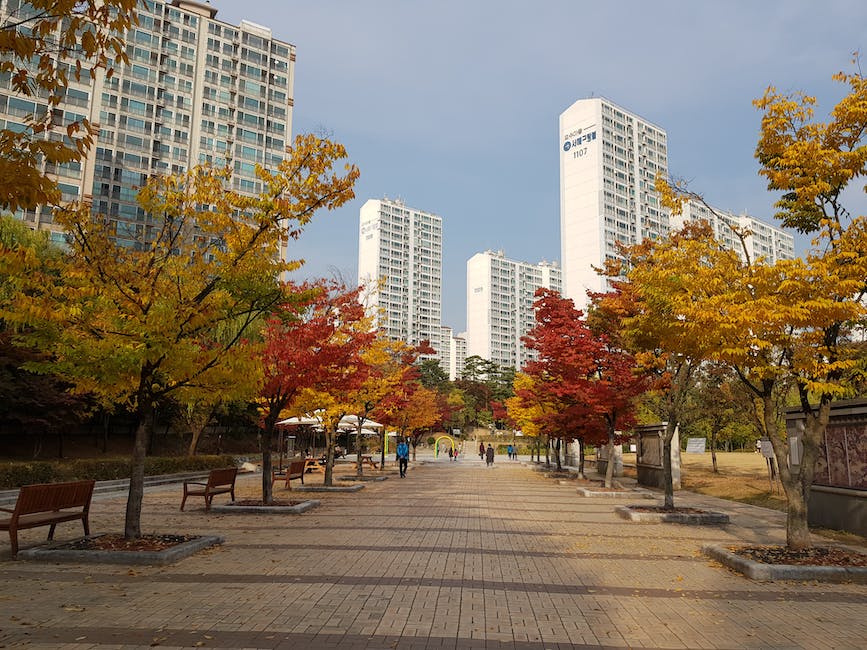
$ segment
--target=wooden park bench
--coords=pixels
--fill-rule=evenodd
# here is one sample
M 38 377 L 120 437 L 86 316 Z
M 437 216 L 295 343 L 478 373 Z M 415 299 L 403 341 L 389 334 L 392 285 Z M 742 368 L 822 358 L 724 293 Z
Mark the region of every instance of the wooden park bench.
M 291 490 L 290 479 L 300 479 L 302 484 L 304 483 L 304 474 L 307 460 L 303 459 L 291 460 L 288 466 L 283 470 L 273 470 L 272 475 L 272 486 L 275 481 L 280 480 L 285 480 L 285 487 Z
M 49 525 L 48 541 L 53 540 L 56 524 L 67 521 L 82 520 L 85 535 L 89 535 L 89 512 L 95 481 L 86 480 L 73 482 L 25 485 L 21 487 L 14 509 L 0 508 L 0 511 L 11 513 L 10 517 L 0 519 L 0 530 L 8 530 L 10 535 L 12 556 L 16 557 L 18 550 L 17 531 Z
M 229 493 L 234 502 L 235 496 L 234 489 L 238 469 L 235 466 L 230 468 L 214 469 L 209 472 L 207 482 L 185 481 L 183 485 L 183 496 L 180 510 L 183 510 L 185 502 L 188 496 L 203 496 L 205 499 L 205 509 L 209 510 L 214 496 L 220 494 Z

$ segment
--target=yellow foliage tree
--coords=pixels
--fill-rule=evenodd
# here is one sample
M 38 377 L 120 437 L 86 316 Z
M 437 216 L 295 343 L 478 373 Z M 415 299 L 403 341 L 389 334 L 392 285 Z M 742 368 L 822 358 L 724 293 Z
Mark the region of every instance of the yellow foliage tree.
M 34 110 L 24 118 L 21 127 L 0 129 L 0 207 L 13 211 L 20 208 L 31 209 L 40 204 L 56 204 L 60 197 L 56 183 L 47 177 L 42 168 L 43 160 L 50 170 L 56 165 L 80 161 L 91 146 L 97 129 L 84 117 L 66 121 L 62 111 L 54 110 L 63 100 L 71 81 L 86 81 L 99 72 L 110 76 L 117 65 L 127 62 L 123 35 L 135 21 L 135 10 L 138 0 L 30 0 L 16 3 L 0 26 L 0 72 L 10 77 L 12 91 L 20 97 L 32 98 Z
M 58 269 L 37 263 L 22 250 L 0 251 L 0 271 L 14 273 L 22 285 L 14 297 L 0 305 L 0 317 L 23 327 L 18 343 L 50 352 L 54 358 L 33 368 L 55 374 L 74 384 L 76 390 L 96 394 L 107 404 L 121 403 L 135 412 L 137 420 L 125 530 L 126 537 L 139 537 L 145 458 L 154 404 L 169 394 L 187 403 L 200 394 L 237 391 L 239 383 L 254 387 L 261 372 L 247 346 L 263 316 L 288 296 L 277 278 L 301 263 L 281 260 L 277 253 L 283 241 L 296 236 L 318 208 L 333 209 L 351 198 L 358 171 L 349 165 L 342 176 L 333 171 L 334 164 L 346 156 L 343 146 L 312 136 L 299 136 L 285 159 L 275 171 L 257 170 L 264 187 L 259 196 L 243 196 L 227 189 L 228 171 L 201 167 L 177 176 L 153 178 L 139 193 L 138 201 L 149 217 L 134 248 L 119 247 L 114 241 L 110 220 L 93 217 L 86 208 L 58 212 L 56 220 L 68 231 L 69 253 Z
M 350 413 L 355 416 L 356 454 L 356 475 L 362 476 L 363 429 L 365 422 L 374 419 L 372 414 L 390 396 L 398 390 L 405 377 L 417 355 L 414 349 L 405 342 L 387 339 L 380 334 L 360 356 L 367 369 L 367 376 L 351 398 L 352 406 Z M 385 429 L 380 432 L 381 458 L 380 470 L 384 469 L 385 441 Z
M 807 501 L 817 455 L 828 422 L 832 400 L 849 395 L 856 363 L 849 346 L 849 333 L 867 318 L 864 301 L 867 290 L 867 218 L 848 214 L 843 193 L 852 180 L 864 176 L 867 165 L 867 146 L 863 143 L 867 118 L 867 86 L 860 74 L 834 76 L 851 87 L 849 94 L 834 107 L 828 122 L 812 122 L 815 99 L 804 94 L 784 95 L 771 88 L 755 104 L 763 112 L 762 129 L 756 153 L 770 189 L 784 192 L 777 204 L 784 224 L 815 235 L 814 248 L 802 259 L 784 260 L 772 265 L 721 249 L 711 238 L 693 240 L 693 250 L 674 250 L 669 260 L 653 259 L 654 268 L 632 269 L 629 280 L 655 285 L 657 295 L 682 296 L 664 316 L 704 346 L 706 358 L 730 364 L 758 402 L 763 429 L 773 444 L 788 502 L 787 544 L 790 549 L 805 549 L 811 545 L 808 526 Z M 792 454 L 793 439 L 788 438 L 782 425 L 782 400 L 790 386 L 795 388 L 807 425 L 798 440 L 801 454 Z M 683 188 L 663 183 L 664 198 L 675 202 L 684 195 Z M 798 465 L 787 460 L 800 455 Z

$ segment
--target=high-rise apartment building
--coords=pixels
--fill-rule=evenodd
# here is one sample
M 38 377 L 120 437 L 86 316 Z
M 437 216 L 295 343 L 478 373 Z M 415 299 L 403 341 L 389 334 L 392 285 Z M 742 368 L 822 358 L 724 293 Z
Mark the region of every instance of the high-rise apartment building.
M 291 141 L 295 46 L 274 38 L 270 29 L 244 20 L 238 27 L 216 20 L 217 10 L 208 3 L 189 0 L 148 0 L 138 5 L 138 22 L 127 34 L 128 65 L 122 65 L 109 80 L 103 75 L 72 82 L 60 107 L 64 124 L 86 117 L 100 128 L 98 136 L 85 161 L 48 169 L 57 176 L 65 200 L 92 197 L 94 211 L 109 216 L 121 245 L 128 245 L 145 234 L 146 217 L 135 201 L 136 191 L 152 174 L 181 172 L 199 163 L 229 164 L 233 170 L 233 189 L 252 194 L 262 188 L 254 172 L 256 162 L 268 168 L 277 167 Z M 11 94 L 8 78 L 0 80 L 0 125 L 17 129 L 23 116 L 46 109 L 44 102 Z M 34 228 L 54 230 L 49 207 L 18 215 Z M 5 22 L 31 9 L 22 0 L 0 0 L 0 14 Z
M 426 339 L 437 353 L 437 358 L 442 359 L 441 324 L 442 296 L 442 217 L 409 207 L 402 200 L 385 199 L 366 201 L 360 211 L 358 284 L 365 287 L 364 300 L 376 319 L 376 324 L 388 337 L 415 345 Z
M 668 232 L 667 218 L 654 192 L 656 173 L 667 174 L 668 165 L 667 136 L 663 129 L 603 98 L 591 98 L 577 101 L 559 116 L 561 256 L 564 295 L 573 299 L 577 307 L 582 308 L 587 304 L 586 290 L 606 291 L 606 281 L 593 270 L 607 258 L 616 257 L 615 240 L 628 244 L 637 243 L 646 237 L 654 238 Z
M 685 205 L 683 215 L 674 216 L 661 206 L 654 188 L 656 175 L 668 176 L 667 134 L 663 129 L 603 98 L 590 98 L 577 101 L 559 116 L 561 257 L 564 295 L 572 299 L 580 309 L 587 305 L 587 290 L 598 292 L 609 290 L 608 281 L 594 270 L 617 256 L 616 241 L 629 245 L 666 235 L 690 219 L 705 219 L 712 225 L 719 240 L 730 247 L 740 250 L 740 246 L 727 224 L 747 226 L 754 234 L 746 241 L 752 257 L 763 256 L 770 262 L 795 255 L 793 236 L 747 215 L 739 216 L 692 201 Z
M 743 257 L 748 254 L 751 261 L 764 258 L 766 262 L 773 263 L 781 259 L 793 259 L 795 255 L 794 248 L 794 236 L 746 214 L 739 215 L 706 205 L 698 200 L 689 200 L 683 204 L 682 214 L 669 216 L 671 230 L 681 229 L 687 221 L 705 220 L 712 227 L 716 239 L 728 248 L 736 251 Z M 752 233 L 744 239 L 746 251 L 732 228 Z
M 467 356 L 476 355 L 505 367 L 510 367 L 519 370 L 531 359 L 535 358 L 535 353 L 525 347 L 521 340 L 536 324 L 533 306 L 535 290 L 544 287 L 562 292 L 562 278 L 560 269 L 556 263 L 541 262 L 534 264 L 507 259 L 503 251 L 488 251 L 474 255 L 467 263 Z
M 466 334 L 461 334 L 455 335 L 450 327 L 446 326 L 442 326 L 441 331 L 441 339 L 442 351 L 440 357 L 440 364 L 443 370 L 451 381 L 462 376 L 465 361 L 467 354 Z

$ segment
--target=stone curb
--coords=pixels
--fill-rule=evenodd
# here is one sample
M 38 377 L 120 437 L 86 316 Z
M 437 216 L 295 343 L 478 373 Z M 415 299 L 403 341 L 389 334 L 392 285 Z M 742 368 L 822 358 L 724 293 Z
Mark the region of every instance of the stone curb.
M 210 511 L 222 514 L 299 514 L 311 509 L 320 505 L 320 501 L 316 500 L 307 500 L 293 506 L 240 505 L 236 506 L 231 503 L 223 505 L 212 505 Z
M 56 548 L 70 542 L 60 542 L 19 551 L 18 558 L 28 560 L 58 562 L 73 562 L 91 564 L 97 563 L 104 564 L 139 565 L 167 565 L 188 557 L 208 547 L 224 543 L 224 538 L 217 536 L 201 536 L 161 551 L 103 551 L 79 550 Z M 93 535 L 89 537 L 97 537 L 100 535 Z
M 366 484 L 362 483 L 357 483 L 350 485 L 341 485 L 327 486 L 323 485 L 319 486 L 300 486 L 292 489 L 295 492 L 356 492 L 366 487 Z
M 643 507 L 638 505 L 634 506 L 616 506 L 615 511 L 621 518 L 642 523 L 677 523 L 691 525 L 706 525 L 729 524 L 730 520 L 727 514 L 717 512 L 693 513 L 663 512 L 634 512 L 631 507 Z
M 390 476 L 371 476 L 367 475 L 357 476 L 353 475 L 351 476 L 345 476 L 337 477 L 337 480 L 342 481 L 355 482 L 353 481 L 373 482 L 386 481 Z
M 740 556 L 718 544 L 704 544 L 701 548 L 703 554 L 738 572 L 751 579 L 768 581 L 781 580 L 810 580 L 833 583 L 850 582 L 867 584 L 867 567 L 852 567 L 805 565 L 775 565 L 758 562 Z
M 578 494 L 584 497 L 589 497 L 628 498 L 635 497 L 649 499 L 653 499 L 657 496 L 650 491 L 642 490 L 625 490 L 607 491 L 595 490 L 591 488 L 578 487 L 576 490 Z

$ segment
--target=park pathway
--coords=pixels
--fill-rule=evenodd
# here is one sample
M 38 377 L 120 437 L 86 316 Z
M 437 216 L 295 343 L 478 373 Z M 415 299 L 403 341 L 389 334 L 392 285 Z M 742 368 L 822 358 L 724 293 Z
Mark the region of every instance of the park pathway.
M 177 486 L 145 495 L 144 532 L 221 534 L 226 544 L 170 566 L 133 568 L 108 565 L 51 564 L 10 560 L 8 540 L 0 541 L 0 648 L 256 648 L 421 650 L 431 648 L 550 650 L 569 648 L 762 648 L 853 649 L 867 646 L 867 589 L 863 585 L 753 582 L 724 569 L 698 554 L 701 543 L 712 541 L 780 542 L 784 533 L 779 513 L 692 495 L 681 496 L 680 504 L 723 505 L 735 522 L 725 528 L 627 523 L 612 514 L 618 500 L 578 498 L 574 487 L 545 477 L 520 463 L 499 458 L 490 470 L 474 456 L 455 462 L 430 459 L 411 468 L 408 478 L 372 483 L 356 494 L 322 494 L 322 507 L 297 516 L 207 514 L 198 503 L 181 514 Z M 113 532 L 122 528 L 124 497 L 103 497 L 94 502 L 92 529 Z M 44 539 L 44 528 L 22 534 L 23 547 Z M 244 477 L 242 491 L 255 494 L 260 477 Z M 77 531 L 62 524 L 57 537 L 68 540 Z

